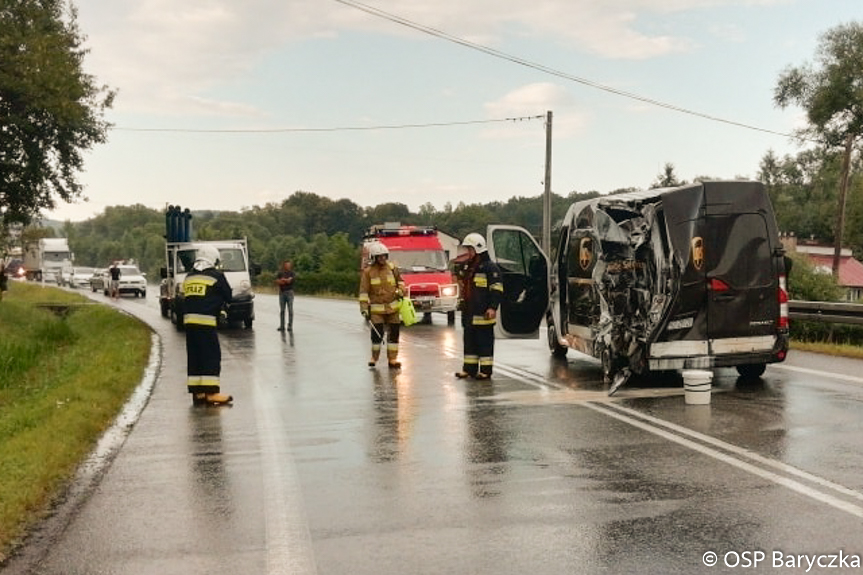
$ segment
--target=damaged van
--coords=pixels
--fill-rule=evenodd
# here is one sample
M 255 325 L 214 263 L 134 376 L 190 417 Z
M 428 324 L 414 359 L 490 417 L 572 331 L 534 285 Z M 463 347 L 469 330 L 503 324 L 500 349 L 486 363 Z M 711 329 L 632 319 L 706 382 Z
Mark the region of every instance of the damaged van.
M 734 366 L 743 377 L 760 377 L 768 363 L 784 361 L 788 347 L 788 299 L 785 276 L 790 265 L 781 246 L 773 209 L 762 183 L 745 181 L 708 181 L 672 188 L 663 188 L 599 197 L 572 204 L 562 222 L 559 239 L 550 261 L 527 231 L 513 226 L 490 226 L 487 232 L 489 251 L 502 270 L 506 296 L 500 310 L 499 333 L 502 337 L 536 337 L 545 315 L 550 352 L 562 357 L 571 348 L 600 359 L 604 377 L 612 394 L 633 375 L 653 371 Z

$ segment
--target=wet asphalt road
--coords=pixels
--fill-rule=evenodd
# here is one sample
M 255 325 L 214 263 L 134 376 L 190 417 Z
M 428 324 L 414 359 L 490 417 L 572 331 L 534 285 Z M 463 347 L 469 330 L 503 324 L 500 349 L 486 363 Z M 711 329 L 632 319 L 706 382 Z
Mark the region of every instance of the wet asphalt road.
M 797 352 L 754 385 L 739 382 L 734 371 L 718 370 L 710 406 L 685 405 L 680 380 L 667 376 L 607 398 L 596 361 L 572 352 L 565 362 L 551 359 L 543 341 L 498 341 L 493 382 L 457 381 L 452 374 L 460 368 L 460 327 L 446 327 L 445 317 L 403 330 L 401 372 L 366 368 L 370 342 L 355 302 L 297 297 L 294 334 L 278 334 L 276 297 L 258 296 L 255 328 L 221 331 L 224 389 L 236 397 L 231 408 L 193 408 L 185 389 L 184 337 L 161 315 L 152 293 L 147 300 L 124 298 L 116 305 L 153 326 L 162 355 L 150 399 L 116 457 L 66 510 L 67 520 L 50 527 L 1 572 L 53 575 L 140 574 L 419 574 L 780 573 L 863 573 L 853 562 L 863 556 L 863 364 Z

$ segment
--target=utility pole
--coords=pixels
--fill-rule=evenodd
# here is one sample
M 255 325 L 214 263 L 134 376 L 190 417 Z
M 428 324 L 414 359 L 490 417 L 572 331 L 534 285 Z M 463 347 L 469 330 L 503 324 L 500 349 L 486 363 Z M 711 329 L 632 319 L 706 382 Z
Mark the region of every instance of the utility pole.
M 546 255 L 550 255 L 551 251 L 550 247 L 551 243 L 551 173 L 552 123 L 553 115 L 552 111 L 547 111 L 546 130 L 546 154 L 544 184 L 543 211 L 542 238 L 542 248 Z

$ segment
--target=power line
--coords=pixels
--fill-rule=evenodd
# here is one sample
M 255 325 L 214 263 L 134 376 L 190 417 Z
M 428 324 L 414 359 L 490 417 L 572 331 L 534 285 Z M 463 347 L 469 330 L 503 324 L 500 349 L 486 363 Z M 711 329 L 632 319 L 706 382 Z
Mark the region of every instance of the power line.
M 224 133 L 228 134 L 241 133 L 285 133 L 318 132 L 360 131 L 383 130 L 392 130 L 418 128 L 445 127 L 468 125 L 526 121 L 545 119 L 545 114 L 535 116 L 529 116 L 482 120 L 457 121 L 433 123 L 366 126 L 354 126 L 311 128 L 283 128 L 261 129 L 200 129 L 178 128 L 151 128 L 117 127 L 111 128 L 120 131 L 149 132 L 194 133 Z
M 452 35 L 445 32 L 410 20 L 374 7 L 351 0 L 333 0 L 342 4 L 390 21 L 486 54 L 554 76 L 620 96 L 681 113 L 752 130 L 786 137 L 814 141 L 796 135 L 772 130 L 707 114 L 630 92 L 622 90 L 564 72 L 479 44 Z

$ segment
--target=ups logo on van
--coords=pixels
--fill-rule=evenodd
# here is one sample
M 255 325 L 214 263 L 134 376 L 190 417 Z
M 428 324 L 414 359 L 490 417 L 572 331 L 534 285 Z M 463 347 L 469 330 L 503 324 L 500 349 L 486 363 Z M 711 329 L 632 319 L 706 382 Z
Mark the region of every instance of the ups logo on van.
M 700 237 L 694 237 L 691 241 L 691 259 L 693 267 L 697 271 L 701 271 L 704 266 L 705 257 L 704 250 L 704 240 Z
M 591 267 L 593 260 L 592 239 L 588 237 L 585 237 L 580 239 L 579 248 L 579 263 L 583 271 L 587 271 Z

